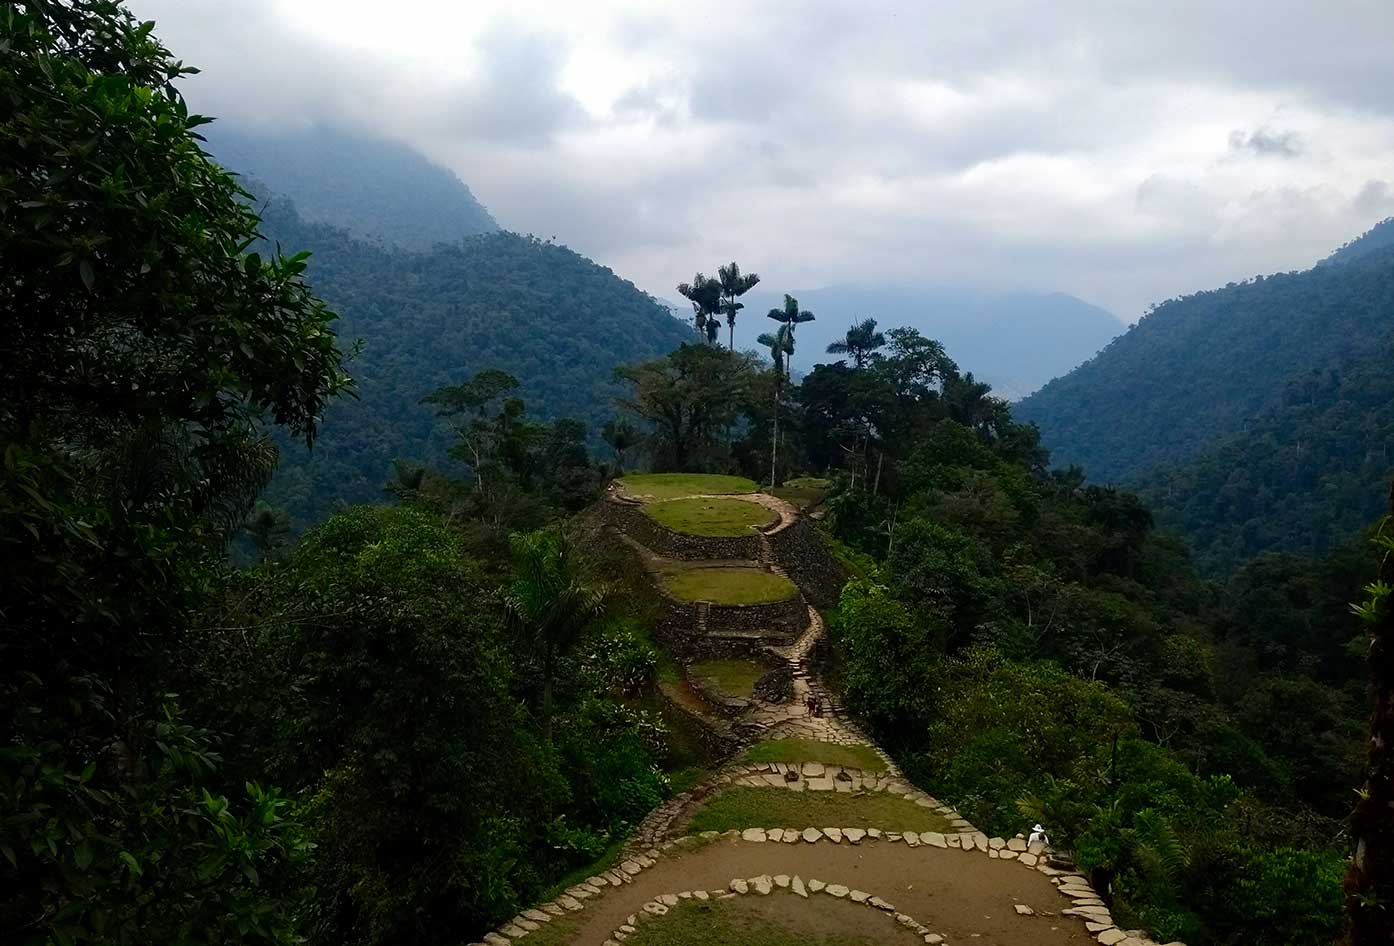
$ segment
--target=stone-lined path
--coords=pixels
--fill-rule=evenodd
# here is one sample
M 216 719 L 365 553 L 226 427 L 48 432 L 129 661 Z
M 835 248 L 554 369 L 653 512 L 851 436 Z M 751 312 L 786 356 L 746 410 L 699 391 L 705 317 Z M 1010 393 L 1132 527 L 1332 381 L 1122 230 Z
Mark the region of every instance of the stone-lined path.
M 754 700 L 735 720 L 717 720 L 740 746 L 783 738 L 871 748 L 886 766 L 875 772 L 817 762 L 726 763 L 690 790 L 667 800 L 637 827 L 617 866 L 572 887 L 556 900 L 530 909 L 483 938 L 491 946 L 507 946 L 555 923 L 566 928 L 562 942 L 583 946 L 618 946 L 643 924 L 659 922 L 683 901 L 759 897 L 845 900 L 869 910 L 868 925 L 891 923 L 929 944 L 979 944 L 989 946 L 1150 946 L 1141 932 L 1117 929 L 1106 905 L 1082 875 L 1063 868 L 1045 845 L 980 833 L 950 805 L 911 785 L 889 757 L 853 722 L 808 666 L 808 657 L 824 634 L 823 617 L 810 605 L 806 629 L 790 644 L 763 647 L 769 658 L 786 663 L 793 680 L 793 699 L 785 704 Z M 686 835 L 684 826 L 707 799 L 734 788 L 841 794 L 849 804 L 878 795 L 894 795 L 937 814 L 948 824 L 943 832 L 899 831 L 866 827 L 749 825 L 728 831 Z M 720 496 L 755 501 L 779 511 L 782 519 L 767 532 L 788 528 L 800 514 L 790 503 L 761 493 Z M 772 544 L 762 536 L 760 565 L 779 570 Z M 622 536 L 648 566 L 656 556 L 629 536 Z M 821 700 L 821 714 L 810 713 L 808 697 Z

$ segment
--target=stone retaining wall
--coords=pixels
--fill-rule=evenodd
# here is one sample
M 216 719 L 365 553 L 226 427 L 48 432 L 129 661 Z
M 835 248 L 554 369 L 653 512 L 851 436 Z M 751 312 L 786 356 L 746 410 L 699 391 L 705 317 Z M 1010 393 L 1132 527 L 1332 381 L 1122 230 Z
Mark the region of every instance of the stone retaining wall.
M 790 644 L 797 639 L 808 624 L 808 610 L 802 596 L 796 593 L 793 597 L 774 602 L 746 605 L 710 605 L 707 621 L 708 633 L 719 631 L 732 632 L 751 631 L 764 631 L 762 643 Z
M 737 559 L 755 561 L 759 559 L 761 550 L 760 535 L 753 531 L 748 535 L 725 537 L 700 536 L 677 532 L 660 524 L 645 512 L 641 504 L 610 497 L 601 503 L 604 519 L 661 557 L 691 561 Z
M 842 588 L 849 576 L 844 568 L 834 557 L 810 520 L 802 516 L 796 522 L 769 535 L 775 560 L 801 590 L 810 603 L 821 609 L 836 606 Z

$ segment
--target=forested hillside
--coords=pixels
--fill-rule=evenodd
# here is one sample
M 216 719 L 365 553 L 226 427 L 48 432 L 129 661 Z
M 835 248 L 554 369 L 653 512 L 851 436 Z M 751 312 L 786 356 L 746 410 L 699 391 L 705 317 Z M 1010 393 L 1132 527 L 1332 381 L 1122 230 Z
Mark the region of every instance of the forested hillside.
M 1275 275 L 1169 301 L 1158 307 L 1096 357 L 1019 404 L 1017 416 L 1037 424 L 1056 465 L 1081 464 L 1097 482 L 1127 481 L 1163 464 L 1176 464 L 1193 456 L 1214 439 L 1243 432 L 1264 411 L 1281 405 L 1287 382 L 1372 357 L 1384 347 L 1394 320 L 1394 250 L 1381 250 L 1353 259 L 1349 264 Z
M 1159 524 L 1185 534 L 1200 566 L 1209 572 L 1224 573 L 1257 554 L 1276 551 L 1319 556 L 1358 533 L 1384 507 L 1385 483 L 1394 467 L 1394 337 L 1386 333 L 1384 345 L 1358 360 L 1296 378 L 1285 384 L 1280 404 L 1258 415 L 1244 432 L 1216 440 L 1184 464 L 1160 467 L 1138 478 L 1138 488 L 1156 513 Z
M 305 220 L 341 227 L 356 237 L 424 251 L 439 242 L 453 242 L 465 236 L 498 231 L 498 224 L 452 171 L 434 164 L 412 148 L 389 140 L 321 127 L 273 130 L 231 126 L 218 122 L 204 130 L 211 152 L 223 165 L 274 196 L 290 197 Z
M 271 242 L 312 251 L 307 274 L 312 287 L 341 314 L 337 330 L 344 341 L 362 340 L 362 351 L 348 366 L 357 383 L 358 398 L 334 404 L 325 415 L 324 432 L 311 452 L 288 442 L 267 499 L 289 511 L 298 525 L 314 521 L 337 502 L 377 502 L 396 458 L 443 463 L 449 439 L 422 398 L 439 386 L 460 381 L 485 367 L 504 369 L 519 378 L 531 410 L 545 418 L 576 417 L 595 429 L 613 414 L 613 368 L 621 362 L 663 354 L 693 336 L 690 328 L 623 278 L 562 246 L 506 232 L 477 236 L 423 253 L 408 252 L 357 240 L 338 228 L 301 220 L 290 202 L 276 201 L 265 209 L 262 231 Z
M 1356 239 L 1339 248 L 1318 265 L 1329 265 L 1346 263 L 1378 251 L 1394 246 L 1394 218 L 1389 218 L 1376 225 Z

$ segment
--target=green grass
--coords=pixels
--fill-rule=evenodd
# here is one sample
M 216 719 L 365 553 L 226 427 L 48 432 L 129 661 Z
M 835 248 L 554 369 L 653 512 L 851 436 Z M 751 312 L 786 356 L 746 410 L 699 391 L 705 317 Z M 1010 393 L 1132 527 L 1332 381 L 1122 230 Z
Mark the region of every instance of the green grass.
M 721 831 L 754 827 L 874 827 L 894 831 L 946 831 L 949 822 L 933 810 L 919 806 L 900 797 L 883 793 L 839 793 L 832 791 L 808 791 L 796 792 L 785 789 L 738 786 L 714 796 L 694 815 L 686 830 L 691 833 L 709 830 Z
M 897 928 L 887 919 L 881 920 L 885 927 L 877 937 L 860 932 L 832 931 L 817 928 L 820 917 L 805 908 L 789 914 L 787 905 L 770 898 L 747 897 L 722 900 L 683 900 L 661 917 L 646 919 L 626 941 L 626 946 L 806 946 L 883 946 L 887 943 L 914 942 L 910 934 Z M 865 922 L 854 914 L 848 917 L 848 925 L 859 929 Z M 851 912 L 852 908 L 845 905 L 841 908 Z
M 672 595 L 687 601 L 705 601 L 725 605 L 745 605 L 781 601 L 795 596 L 798 590 L 787 578 L 753 567 L 727 567 L 671 566 L 664 574 L 665 586 Z
M 756 503 L 733 499 L 693 499 L 689 498 L 650 503 L 644 507 L 645 512 L 656 521 L 672 530 L 693 535 L 716 537 L 726 537 L 750 535 L 753 529 L 769 525 L 778 520 L 778 513 Z
M 690 666 L 690 672 L 693 676 L 709 678 L 722 692 L 734 696 L 745 698 L 752 696 L 755 683 L 768 671 L 768 667 L 750 660 L 732 659 L 715 659 L 695 663 Z
M 825 499 L 831 484 L 830 480 L 811 477 L 803 477 L 787 481 L 781 486 L 771 490 L 772 494 L 789 502 L 804 510 L 817 505 Z
M 667 473 L 630 474 L 617 480 L 624 492 L 636 497 L 654 500 L 664 500 L 699 494 L 729 494 L 755 492 L 758 488 L 754 481 L 743 477 L 711 474 Z
M 619 861 L 627 837 L 615 837 L 603 853 L 594 861 L 574 869 L 545 889 L 537 899 L 539 903 L 551 900 L 559 896 L 568 888 L 584 881 L 588 878 L 611 868 Z
M 530 933 L 526 938 L 527 946 L 568 946 L 572 943 L 579 924 L 579 916 L 571 913 L 560 917 L 554 917 L 551 922 L 544 924 L 537 930 Z
M 748 762 L 816 762 L 874 772 L 883 772 L 887 766 L 871 747 L 862 745 L 842 746 L 807 739 L 785 738 L 759 743 L 753 746 L 742 756 L 742 760 Z

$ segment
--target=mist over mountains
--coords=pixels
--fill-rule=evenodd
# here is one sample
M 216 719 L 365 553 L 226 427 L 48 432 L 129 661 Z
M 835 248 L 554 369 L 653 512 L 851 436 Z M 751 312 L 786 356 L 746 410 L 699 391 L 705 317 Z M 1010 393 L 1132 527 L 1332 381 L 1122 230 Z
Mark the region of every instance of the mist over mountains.
M 206 131 L 209 151 L 224 165 L 266 191 L 291 198 L 306 222 L 332 224 L 359 239 L 375 240 L 414 250 L 428 250 L 438 242 L 452 242 L 464 236 L 499 231 L 499 225 L 455 173 L 428 160 L 416 150 L 394 141 L 321 126 L 285 129 L 261 129 L 215 122 Z
M 830 359 L 824 352 L 828 343 L 844 336 L 849 324 L 871 316 L 883 331 L 900 326 L 910 326 L 943 343 L 960 368 L 993 385 L 995 395 L 1014 401 L 1091 357 L 1125 329 L 1123 324 L 1109 312 L 1068 294 L 1018 291 L 1001 293 L 961 288 L 838 285 L 819 289 L 791 291 L 802 307 L 814 313 L 817 319 L 799 327 L 795 369 Z M 758 334 L 770 330 L 765 312 L 782 304 L 782 292 L 767 291 L 763 284 L 743 298 L 746 308 L 737 321 L 737 347 L 752 347 Z

